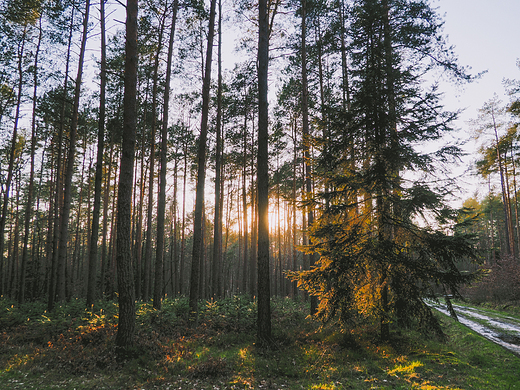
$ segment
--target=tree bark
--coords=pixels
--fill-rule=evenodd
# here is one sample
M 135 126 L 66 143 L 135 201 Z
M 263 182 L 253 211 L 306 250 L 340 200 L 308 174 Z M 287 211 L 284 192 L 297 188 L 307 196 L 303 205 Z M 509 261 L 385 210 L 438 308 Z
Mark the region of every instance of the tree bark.
M 134 156 L 135 152 L 136 116 L 137 68 L 138 57 L 137 42 L 137 32 L 138 0 L 127 0 L 126 13 L 126 45 L 125 50 L 126 56 L 124 86 L 125 84 L 124 101 L 123 134 L 119 181 L 117 209 L 117 239 L 118 243 L 117 260 L 119 303 L 119 312 L 118 329 L 116 339 L 116 344 L 119 349 L 124 351 L 133 345 L 135 328 L 135 310 L 134 283 L 132 266 L 131 243 L 131 214 Z
M 157 226 L 157 237 L 156 258 L 155 277 L 154 296 L 153 307 L 156 309 L 161 309 L 161 302 L 163 295 L 163 266 L 164 250 L 165 220 L 166 198 L 166 178 L 167 156 L 168 130 L 168 120 L 170 93 L 170 85 L 174 37 L 177 13 L 178 5 L 178 0 L 174 0 L 172 15 L 172 22 L 169 40 L 167 65 L 163 106 L 163 117 L 161 133 L 160 169 L 158 199 Z
M 98 130 L 98 139 L 96 161 L 96 167 L 94 183 L 94 203 L 92 217 L 91 237 L 90 242 L 88 260 L 88 270 L 87 293 L 86 303 L 87 309 L 92 309 L 96 295 L 97 267 L 98 253 L 99 220 L 100 216 L 103 167 L 104 141 L 105 133 L 105 112 L 106 90 L 106 40 L 105 17 L 105 0 L 100 0 L 101 57 L 100 62 L 101 69 L 100 76 L 100 96 L 99 107 Z
M 308 99 L 307 53 L 306 42 L 307 26 L 306 28 L 307 9 L 307 0 L 302 0 L 301 5 L 302 22 L 301 25 L 301 59 L 302 63 L 301 68 L 302 90 L 302 124 L 303 138 L 304 160 L 306 201 L 309 202 L 312 196 L 312 177 L 310 157 L 310 137 Z M 306 209 L 307 215 L 307 226 L 306 228 L 308 233 L 314 222 L 314 213 L 311 206 L 307 205 Z M 310 311 L 311 315 L 315 314 L 317 307 L 317 298 L 314 296 L 310 296 Z M 308 255 L 309 263 L 309 268 L 313 266 L 315 261 L 315 255 Z M 312 243 L 309 236 L 309 244 Z
M 199 147 L 197 157 L 197 174 L 196 197 L 194 219 L 193 246 L 192 253 L 192 266 L 190 280 L 190 291 L 189 300 L 190 316 L 194 324 L 196 324 L 198 313 L 197 306 L 199 295 L 199 283 L 200 263 L 202 247 L 202 232 L 205 180 L 205 174 L 207 134 L 209 107 L 211 71 L 215 18 L 216 0 L 211 0 L 209 26 L 205 68 L 202 92 L 202 109 L 201 128 L 199 140 Z
M 52 252 L 50 269 L 48 297 L 48 312 L 53 310 L 56 297 L 56 286 L 59 252 L 59 245 L 62 205 L 62 197 L 63 193 L 62 184 L 62 167 L 63 135 L 65 124 L 65 114 L 68 97 L 68 87 L 70 60 L 74 23 L 74 15 L 75 7 L 72 7 L 69 31 L 68 43 L 63 88 L 63 98 L 60 115 L 60 122 L 58 132 L 58 149 L 56 159 L 55 197 L 54 206 L 54 216 L 52 236 Z
M 25 300 L 26 271 L 28 259 L 28 244 L 29 240 L 33 206 L 34 181 L 35 159 L 35 154 L 37 141 L 36 128 L 36 107 L 38 83 L 38 63 L 43 31 L 42 26 L 42 19 L 40 15 L 39 22 L 39 31 L 38 40 L 35 52 L 33 76 L 33 96 L 31 130 L 30 163 L 30 171 L 25 217 L 24 236 L 22 257 L 20 275 L 20 287 L 18 301 L 22 305 Z M 34 259 L 31 261 L 34 266 Z
M 269 51 L 269 17 L 267 5 L 267 0 L 259 0 L 258 70 L 258 91 L 259 95 L 258 118 L 258 145 L 257 170 L 258 212 L 259 216 L 258 229 L 258 257 L 257 261 L 258 273 L 258 287 L 257 340 L 260 345 L 267 345 L 271 343 L 271 322 L 269 268 L 269 237 L 268 204 L 269 177 L 268 172 L 268 73 Z
M 2 211 L 0 218 L 0 264 L 3 264 L 3 260 L 5 241 L 4 233 L 7 217 L 11 182 L 13 177 L 15 159 L 18 128 L 18 123 L 20 115 L 21 102 L 23 83 L 23 78 L 24 74 L 23 69 L 23 59 L 26 41 L 27 25 L 25 25 L 20 43 L 18 49 L 18 73 L 19 79 L 17 89 L 17 100 L 16 107 L 13 130 L 11 141 L 11 147 L 9 157 L 7 177 L 5 183 L 5 189 L 3 198 Z M 3 283 L 3 270 L 0 268 L 1 275 L 0 276 L 1 283 L 0 284 L 0 294 L 5 294 Z
M 221 298 L 222 248 L 222 212 L 221 214 L 222 192 L 221 176 L 222 172 L 222 9 L 221 0 L 218 3 L 219 14 L 218 25 L 218 76 L 217 99 L 216 138 L 216 157 L 215 180 L 215 202 L 214 225 L 213 263 L 212 282 L 212 296 L 215 298 Z
M 144 283 L 143 300 L 148 302 L 151 292 L 151 278 L 152 244 L 153 211 L 154 199 L 154 178 L 156 174 L 155 169 L 155 153 L 157 114 L 157 100 L 159 59 L 162 48 L 162 41 L 164 33 L 164 29 L 166 16 L 166 8 L 165 13 L 161 16 L 161 20 L 157 48 L 154 64 L 152 95 L 152 119 L 150 141 L 149 188 L 147 216 L 147 222 L 146 241 L 144 265 Z
M 247 110 L 244 114 L 244 121 L 243 144 L 243 157 L 242 180 L 242 201 L 243 223 L 243 236 L 244 238 L 242 266 L 242 277 L 241 286 L 242 294 L 247 294 L 247 276 L 248 264 L 249 240 L 248 233 L 249 229 L 248 224 L 247 199 L 247 183 L 246 185 L 247 172 Z M 244 103 L 247 104 L 247 101 Z
M 492 106 L 491 113 L 493 122 L 493 126 L 495 137 L 496 144 L 495 144 L 499 168 L 499 172 L 501 181 L 502 196 L 504 211 L 505 225 L 506 243 L 507 253 L 514 257 L 515 255 L 514 236 L 512 219 L 510 203 L 507 195 L 507 191 L 504 174 L 504 168 L 501 154 L 499 146 L 499 142 L 498 131 L 495 116 L 494 108 Z
M 86 0 L 85 5 L 85 13 L 83 21 L 83 29 L 76 81 L 72 117 L 70 129 L 70 137 L 66 171 L 64 181 L 64 195 L 60 231 L 59 246 L 58 269 L 58 278 L 57 289 L 59 302 L 65 300 L 66 293 L 65 288 L 67 252 L 68 239 L 69 235 L 68 229 L 69 225 L 69 216 L 71 204 L 72 183 L 73 179 L 76 142 L 79 114 L 79 106 L 84 59 L 87 39 L 90 4 L 90 0 Z

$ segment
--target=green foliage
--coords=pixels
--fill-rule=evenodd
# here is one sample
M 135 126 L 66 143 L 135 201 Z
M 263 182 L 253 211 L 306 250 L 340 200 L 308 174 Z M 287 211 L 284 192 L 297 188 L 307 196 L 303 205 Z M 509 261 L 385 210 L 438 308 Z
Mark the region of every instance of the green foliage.
M 5 10 L 2 10 L 3 16 L 10 21 L 17 24 L 25 26 L 30 25 L 28 24 L 34 25 L 40 16 L 41 8 L 42 5 L 40 0 L 11 0 L 7 2 L 8 5 Z
M 476 335 L 447 317 L 441 319 L 449 336 L 449 343 L 442 343 L 436 339 L 428 340 L 414 332 L 397 332 L 388 343 L 381 344 L 375 333 L 375 327 L 362 326 L 344 333 L 333 327 L 318 328 L 317 323 L 307 316 L 308 305 L 287 299 L 273 299 L 274 342 L 270 350 L 254 348 L 255 329 L 237 329 L 234 324 L 236 318 L 230 318 L 230 327 L 209 320 L 217 316 L 223 321 L 239 314 L 244 317 L 255 304 L 242 296 L 201 305 L 201 326 L 194 330 L 186 327 L 181 317 L 186 316 L 187 299 L 165 300 L 162 310 L 156 312 L 150 304 L 139 304 L 137 344 L 129 351 L 125 362 L 117 362 L 114 343 L 117 305 L 112 302 L 97 302 L 93 313 L 82 310 L 82 301 L 73 301 L 62 306 L 59 313 L 50 315 L 46 321 L 35 321 L 30 331 L 25 327 L 23 318 L 38 318 L 44 313 L 44 305 L 29 303 L 19 307 L 2 297 L 0 360 L 0 388 L 31 388 L 48 389 L 60 387 L 81 389 L 100 388 L 112 389 L 163 388 L 189 389 L 218 387 L 222 389 L 253 388 L 357 389 L 462 388 L 472 387 L 481 389 L 514 388 L 520 368 L 519 360 L 508 352 Z M 56 327 L 41 340 L 29 339 L 27 333 L 40 332 L 39 327 L 50 331 L 49 323 L 61 323 L 68 318 L 68 325 Z M 167 318 L 172 321 L 169 328 L 164 327 Z
M 317 143 L 324 153 L 318 159 L 318 174 L 326 187 L 309 204 L 314 205 L 318 216 L 311 231 L 312 243 L 306 250 L 322 256 L 314 269 L 289 274 L 300 286 L 320 299 L 317 316 L 324 321 L 338 320 L 346 329 L 359 322 L 380 326 L 382 339 L 389 338 L 389 326 L 418 328 L 427 333 L 442 333 L 438 322 L 425 301 L 439 293 L 458 294 L 458 288 L 478 275 L 460 273 L 455 264 L 461 259 L 476 260 L 475 237 L 464 229 L 468 221 L 458 223 L 459 212 L 452 210 L 444 200 L 454 182 L 443 177 L 445 164 L 458 158 L 461 152 L 457 145 L 444 145 L 432 153 L 424 153 L 417 146 L 440 138 L 451 129 L 449 124 L 456 114 L 443 111 L 436 85 L 427 88 L 422 85 L 422 76 L 437 65 L 451 72 L 460 80 L 468 78 L 454 60 L 440 35 L 441 21 L 427 1 L 381 1 L 360 0 L 354 2 L 350 13 L 351 41 L 349 52 L 352 57 L 350 71 L 352 76 L 351 105 L 346 112 L 338 109 L 333 112 L 329 132 Z

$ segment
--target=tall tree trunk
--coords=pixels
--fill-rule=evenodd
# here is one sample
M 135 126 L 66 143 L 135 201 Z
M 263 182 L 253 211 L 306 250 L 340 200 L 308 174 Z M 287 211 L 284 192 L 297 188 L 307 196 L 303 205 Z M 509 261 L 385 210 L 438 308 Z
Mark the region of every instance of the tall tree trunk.
M 385 129 L 380 131 L 384 134 L 380 142 L 379 148 L 390 149 L 393 154 L 397 155 L 399 151 L 397 128 L 397 119 L 395 95 L 395 79 L 393 41 L 390 20 L 390 6 L 388 0 L 383 0 L 382 4 L 383 20 L 383 41 L 385 57 L 386 89 L 388 104 L 388 117 Z M 379 228 L 381 236 L 380 241 L 395 242 L 397 235 L 397 225 L 388 221 L 400 221 L 398 205 L 392 200 L 399 197 L 400 178 L 399 169 L 393 159 L 388 160 L 385 156 L 381 156 L 381 165 L 385 170 L 384 183 L 381 187 L 383 196 L 378 199 L 380 210 L 378 210 Z M 382 260 L 380 281 L 381 295 L 381 339 L 385 341 L 390 338 L 390 322 L 389 287 L 390 283 L 389 266 Z
M 292 197 L 291 201 L 292 205 L 292 271 L 298 271 L 297 266 L 297 253 L 296 249 L 297 245 L 297 203 L 296 199 L 297 193 L 297 183 L 296 185 L 297 177 L 297 129 L 296 118 L 293 118 L 292 124 L 293 136 L 293 172 L 292 193 Z M 292 291 L 293 299 L 296 299 L 298 296 L 298 288 L 297 283 L 295 280 L 292 284 Z
M 3 264 L 3 259 L 5 240 L 4 234 L 7 217 L 11 183 L 13 176 L 16 152 L 16 147 L 18 136 L 18 123 L 20 115 L 21 101 L 23 89 L 23 81 L 24 77 L 23 66 L 23 60 L 26 42 L 27 26 L 25 24 L 21 40 L 18 47 L 18 75 L 19 77 L 17 91 L 17 100 L 16 107 L 13 130 L 11 141 L 11 148 L 9 156 L 8 169 L 7 177 L 4 185 L 5 189 L 3 198 L 2 211 L 0 218 L 0 264 Z M 0 267 L 0 280 L 3 280 L 0 284 L 0 294 L 4 294 L 3 277 L 3 271 Z
M 106 40 L 105 17 L 105 0 L 100 0 L 101 57 L 100 62 L 101 69 L 100 74 L 100 96 L 99 107 L 98 130 L 98 139 L 96 161 L 96 167 L 94 183 L 94 203 L 92 215 L 92 224 L 88 260 L 88 272 L 86 307 L 92 310 L 96 294 L 97 267 L 98 257 L 98 247 L 99 223 L 101 204 L 101 199 L 103 168 L 104 140 L 105 136 L 105 112 L 106 90 Z
M 347 62 L 346 36 L 345 19 L 345 9 L 344 0 L 338 0 L 338 6 L 339 10 L 338 10 L 340 21 L 341 26 L 340 30 L 341 38 L 341 49 L 342 71 L 342 104 L 344 110 L 350 110 L 350 92 Z
M 85 12 L 83 22 L 83 29 L 78 66 L 74 96 L 72 117 L 69 138 L 69 148 L 67 160 L 67 164 L 64 181 L 64 194 L 59 243 L 58 274 L 58 297 L 59 301 L 65 300 L 66 264 L 67 254 L 69 218 L 71 203 L 72 183 L 73 179 L 76 142 L 79 113 L 79 106 L 83 68 L 86 46 L 88 30 L 88 24 L 90 5 L 90 0 L 86 0 L 85 5 Z
M 302 127 L 303 137 L 304 159 L 305 194 L 305 200 L 309 201 L 312 196 L 312 177 L 310 155 L 310 136 L 308 98 L 307 54 L 306 42 L 307 28 L 306 22 L 307 14 L 307 0 L 302 0 L 301 5 L 302 22 L 301 25 L 301 59 L 302 63 L 301 68 L 302 90 Z M 307 216 L 307 227 L 303 228 L 309 231 L 314 222 L 314 213 L 311 206 L 307 204 L 306 208 Z M 314 296 L 310 296 L 310 311 L 311 315 L 315 314 L 317 307 L 317 298 Z M 313 267 L 315 260 L 315 255 L 305 255 L 309 257 L 309 267 Z M 309 244 L 312 243 L 309 236 Z
M 490 225 L 491 231 L 491 238 L 492 260 L 492 264 L 496 263 L 495 239 L 495 231 L 494 224 L 493 209 L 491 203 L 491 195 L 492 191 L 491 186 L 491 179 L 489 175 L 488 177 L 488 182 L 489 204 L 490 216 L 489 216 L 491 227 Z
M 108 250 L 107 248 L 108 236 L 108 219 L 109 207 L 111 188 L 111 180 L 113 164 L 113 152 L 115 147 L 112 143 L 110 146 L 109 158 L 107 163 L 108 165 L 108 171 L 106 176 L 105 185 L 105 190 L 103 204 L 103 220 L 102 229 L 101 262 L 101 271 L 100 278 L 101 292 L 104 293 L 106 292 L 106 280 L 107 266 L 109 262 L 107 254 Z
M 10 220 L 14 220 L 14 229 L 12 232 L 10 246 L 12 247 L 10 256 L 11 264 L 10 283 L 9 296 L 13 298 L 17 296 L 18 291 L 19 271 L 19 229 L 20 221 L 19 217 L 20 215 L 19 210 L 20 180 L 19 173 L 15 179 L 15 191 L 14 191 L 16 195 L 14 208 L 12 212 L 13 214 Z
M 258 212 L 259 216 L 258 231 L 258 258 L 257 262 L 258 272 L 258 285 L 257 340 L 260 345 L 267 345 L 271 343 L 271 322 L 269 268 L 269 238 L 268 205 L 269 178 L 268 171 L 268 72 L 269 50 L 269 14 L 266 0 L 259 0 L 258 71 L 258 145 L 257 170 Z
M 242 181 L 242 201 L 243 223 L 243 236 L 244 238 L 243 243 L 243 247 L 242 272 L 243 272 L 241 284 L 241 289 L 243 294 L 247 294 L 247 280 L 248 260 L 249 262 L 248 253 L 249 246 L 248 227 L 247 196 L 247 183 L 246 185 L 247 172 L 247 111 L 244 116 L 245 118 L 244 128 L 243 143 L 243 158 Z
M 177 297 L 178 285 L 178 280 L 179 248 L 178 225 L 179 224 L 178 217 L 178 203 L 177 199 L 178 189 L 178 161 L 179 160 L 175 159 L 174 172 L 174 177 L 172 211 L 171 243 L 170 248 L 171 252 L 171 279 L 172 285 L 171 292 L 173 297 Z
M 42 242 L 46 242 L 44 246 L 47 250 L 52 244 L 52 223 L 53 197 L 49 196 L 49 206 L 47 216 L 47 226 L 51 229 L 47 233 L 47 240 L 42 239 L 44 234 L 42 224 L 46 218 L 40 220 L 39 215 L 44 214 L 40 209 L 41 192 L 43 180 L 43 170 L 45 163 L 46 140 L 42 149 L 39 177 L 39 182 L 37 188 L 36 197 L 35 218 L 34 225 L 35 227 L 32 231 L 32 246 L 31 257 L 33 261 L 33 273 L 34 277 L 32 281 L 31 290 L 31 298 L 45 296 L 46 292 L 46 278 L 48 262 L 48 253 L 52 252 L 44 250 L 45 256 L 45 261 L 42 261 Z M 53 192 L 51 184 L 49 192 L 51 195 Z M 53 174 L 51 168 L 51 178 Z
M 139 196 L 137 220 L 135 228 L 136 232 L 135 248 L 136 264 L 137 275 L 136 276 L 136 299 L 142 299 L 143 295 L 142 290 L 143 290 L 142 259 L 142 246 L 143 230 L 142 232 L 143 224 L 143 211 L 145 188 L 145 179 L 146 175 L 144 162 L 145 158 L 145 138 L 143 135 L 141 144 L 140 175 L 139 186 L 140 192 Z
M 35 52 L 33 76 L 33 99 L 32 110 L 31 133 L 30 160 L 30 174 L 29 179 L 25 217 L 23 249 L 20 274 L 20 287 L 18 301 L 21 305 L 25 300 L 26 271 L 28 259 L 28 245 L 33 207 L 34 178 L 35 162 L 35 154 L 37 141 L 36 130 L 36 109 L 38 78 L 38 63 L 43 30 L 42 27 L 42 19 L 40 15 L 39 22 L 39 31 L 38 40 Z M 34 265 L 35 261 L 33 258 L 32 263 Z M 33 275 L 35 267 L 33 266 Z
M 118 328 L 116 339 L 116 344 L 119 349 L 124 350 L 133 345 L 135 326 L 135 311 L 134 282 L 132 269 L 131 234 L 131 215 L 133 172 L 135 149 L 136 119 L 137 64 L 138 60 L 137 39 L 137 32 L 138 0 L 127 0 L 126 13 L 126 44 L 125 79 L 123 131 L 122 150 L 120 168 L 117 209 L 117 240 L 118 244 L 117 259 L 119 313 Z
M 499 143 L 498 130 L 495 117 L 494 108 L 492 108 L 492 113 L 493 126 L 495 137 L 495 144 L 499 169 L 501 183 L 503 206 L 504 210 L 505 226 L 506 243 L 507 253 L 515 257 L 514 236 L 510 203 L 507 194 L 507 189 L 504 172 L 504 167 L 500 150 Z
M 170 96 L 170 85 L 174 37 L 177 13 L 178 5 L 178 0 L 174 0 L 172 15 L 172 22 L 169 40 L 168 53 L 163 108 L 163 117 L 161 133 L 160 169 L 158 199 L 157 226 L 157 236 L 156 259 L 154 296 L 153 307 L 156 309 L 161 309 L 161 302 L 163 295 L 163 268 L 164 248 L 165 220 L 166 198 L 166 178 L 167 156 L 169 104 Z
M 180 254 L 179 275 L 179 284 L 178 288 L 179 294 L 183 295 L 184 289 L 184 269 L 186 261 L 185 257 L 186 249 L 186 239 L 185 235 L 186 223 L 186 195 L 187 191 L 186 184 L 187 186 L 188 163 L 188 144 L 187 142 L 182 146 L 184 147 L 183 156 L 184 161 L 183 178 L 182 214 L 181 233 L 181 250 Z M 186 128 L 183 123 L 183 129 L 187 129 Z
M 252 297 L 256 296 L 256 272 L 257 268 L 255 265 L 257 258 L 257 251 L 258 229 L 258 219 L 257 194 L 255 182 L 254 178 L 252 178 L 251 189 L 251 205 L 252 203 L 251 218 L 252 221 L 251 226 L 251 246 L 250 250 L 251 252 L 249 268 L 249 277 L 250 293 Z M 254 174 L 252 171 L 252 177 Z M 254 160 L 252 162 L 254 165 Z
M 513 188 L 514 198 L 515 220 L 516 220 L 517 244 L 518 248 L 520 248 L 520 222 L 519 218 L 518 201 L 518 195 L 516 179 L 516 164 L 514 159 L 513 150 L 513 146 L 511 143 L 511 158 L 513 174 Z
M 114 299 L 114 294 L 117 289 L 117 276 L 116 271 L 117 265 L 116 261 L 117 253 L 117 213 L 113 212 L 111 215 L 111 221 L 109 243 L 108 249 L 107 264 L 106 270 L 107 274 L 106 295 L 109 300 Z M 111 210 L 116 210 L 117 204 L 117 197 L 113 195 L 112 201 L 112 205 Z M 117 169 L 114 173 L 114 189 L 113 193 L 117 191 L 116 183 L 118 182 Z
M 277 223 L 276 230 L 278 250 L 277 260 L 278 262 L 278 270 L 279 278 L 280 290 L 278 291 L 279 295 L 283 295 L 283 288 L 284 280 L 283 282 L 282 261 L 282 248 L 281 227 L 282 221 L 280 215 L 281 215 L 280 208 L 280 188 L 281 184 L 278 176 L 277 185 L 276 201 L 277 213 Z M 279 156 L 277 156 L 277 171 L 279 168 Z
M 74 241 L 74 247 L 71 264 L 71 271 L 67 283 L 66 297 L 70 297 L 73 295 L 78 296 L 77 292 L 80 292 L 84 284 L 82 280 L 80 286 L 75 279 L 80 267 L 81 234 L 81 224 L 82 208 L 85 179 L 84 177 L 85 173 L 85 167 L 87 152 L 86 154 L 87 142 L 87 136 L 84 139 L 84 149 L 81 173 L 80 187 L 78 193 L 78 207 L 76 217 L 76 229 Z M 91 164 L 89 164 L 89 171 L 90 173 Z M 87 177 L 87 182 L 89 182 Z
M 148 301 L 151 293 L 151 277 L 152 245 L 153 212 L 154 198 L 154 179 L 156 174 L 155 169 L 155 153 L 157 114 L 157 100 L 159 59 L 162 48 L 162 42 L 166 17 L 166 8 L 165 13 L 161 17 L 161 21 L 158 40 L 157 49 L 154 62 L 153 85 L 152 90 L 152 118 L 150 142 L 149 187 L 147 218 L 146 243 L 144 265 L 144 292 L 143 297 L 144 301 Z
M 69 31 L 68 44 L 63 89 L 63 97 L 60 114 L 60 121 L 58 131 L 58 141 L 56 161 L 55 195 L 54 208 L 54 216 L 52 236 L 52 253 L 50 269 L 48 297 L 48 310 L 52 312 L 56 298 L 57 283 L 56 285 L 59 256 L 59 244 L 63 194 L 62 182 L 63 148 L 63 135 L 65 124 L 65 117 L 66 107 L 68 100 L 68 86 L 71 48 L 73 35 L 74 23 L 74 12 L 76 7 L 72 7 Z
M 196 324 L 198 313 L 197 306 L 198 300 L 200 263 L 202 246 L 202 218 L 204 202 L 206 151 L 210 90 L 212 57 L 215 19 L 216 0 L 211 0 L 209 26 L 205 68 L 202 92 L 202 109 L 201 128 L 199 140 L 199 147 L 197 157 L 197 176 L 196 195 L 194 219 L 193 244 L 192 255 L 192 266 L 190 280 L 190 287 L 189 304 L 192 321 Z
M 222 223 L 221 204 L 222 186 L 221 182 L 222 166 L 222 88 L 222 7 L 221 0 L 218 3 L 219 14 L 218 25 L 218 72 L 217 107 L 216 130 L 216 157 L 215 180 L 215 202 L 214 225 L 213 263 L 214 267 L 212 274 L 212 296 L 216 298 L 221 298 L 222 248 Z

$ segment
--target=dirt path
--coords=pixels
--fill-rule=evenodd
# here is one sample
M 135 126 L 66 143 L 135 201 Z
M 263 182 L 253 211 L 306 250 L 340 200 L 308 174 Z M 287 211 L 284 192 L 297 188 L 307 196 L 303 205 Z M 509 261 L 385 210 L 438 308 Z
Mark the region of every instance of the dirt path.
M 474 331 L 486 338 L 502 346 L 520 356 L 520 320 L 504 315 L 500 315 L 481 309 L 466 307 L 454 304 L 453 307 L 457 315 L 460 322 Z M 448 311 L 444 305 L 437 305 L 435 304 L 431 306 L 446 315 L 450 315 Z

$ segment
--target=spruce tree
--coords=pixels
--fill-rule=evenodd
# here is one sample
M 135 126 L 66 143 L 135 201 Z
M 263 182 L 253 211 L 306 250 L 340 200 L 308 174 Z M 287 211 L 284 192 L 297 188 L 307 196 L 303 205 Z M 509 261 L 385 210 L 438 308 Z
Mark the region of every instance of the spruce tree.
M 460 155 L 460 149 L 451 144 L 433 153 L 424 153 L 419 148 L 423 143 L 440 139 L 450 129 L 450 122 L 457 115 L 443 111 L 436 87 L 424 88 L 423 76 L 438 66 L 460 80 L 468 80 L 469 76 L 457 64 L 451 51 L 445 48 L 440 32 L 442 23 L 425 0 L 359 0 L 354 2 L 350 16 L 351 103 L 348 110 L 332 113 L 330 125 L 330 138 L 321 141 L 322 149 L 329 151 L 318 160 L 320 179 L 328 184 L 328 189 L 315 197 L 314 202 L 322 208 L 312 230 L 312 245 L 309 249 L 321 255 L 320 261 L 310 270 L 292 274 L 302 287 L 321 299 L 317 315 L 324 320 L 338 319 L 345 325 L 352 319 L 361 317 L 378 325 L 382 339 L 390 338 L 390 325 L 413 326 L 429 331 L 442 332 L 426 301 L 435 298 L 436 291 L 445 291 L 458 296 L 460 286 L 475 276 L 460 274 L 454 262 L 462 258 L 475 258 L 472 237 L 464 234 L 456 226 L 459 214 L 446 203 L 447 182 L 440 179 L 442 165 Z

